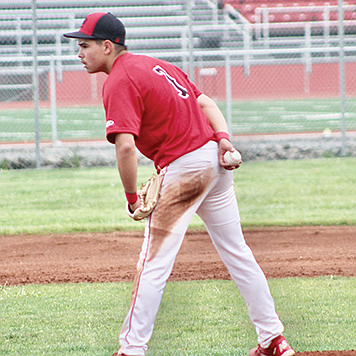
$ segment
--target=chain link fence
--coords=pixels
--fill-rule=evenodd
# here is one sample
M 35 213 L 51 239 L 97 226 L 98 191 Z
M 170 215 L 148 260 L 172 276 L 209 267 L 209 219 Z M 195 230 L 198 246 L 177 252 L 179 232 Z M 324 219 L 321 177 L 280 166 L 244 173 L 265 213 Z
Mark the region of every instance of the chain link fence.
M 286 139 L 290 142 L 307 138 L 318 145 L 329 140 L 328 152 L 336 147 L 335 155 L 354 155 L 354 140 L 356 129 L 356 1 L 317 2 L 312 5 L 305 1 L 299 1 L 299 6 L 294 6 L 295 1 L 284 1 L 282 5 L 270 0 L 263 2 L 252 0 L 219 1 L 209 0 L 147 0 L 105 1 L 99 2 L 78 0 L 24 1 L 4 1 L 0 5 L 0 143 L 30 142 L 47 143 L 57 147 L 66 142 L 96 140 L 105 140 L 105 117 L 101 101 L 101 90 L 106 74 L 88 75 L 78 60 L 76 41 L 64 38 L 61 34 L 78 29 L 86 15 L 94 11 L 111 12 L 122 20 L 127 30 L 127 44 L 130 51 L 165 59 L 182 68 L 205 94 L 213 98 L 226 116 L 231 134 L 241 142 L 262 148 L 266 141 Z M 0 145 L 1 150 L 7 145 Z

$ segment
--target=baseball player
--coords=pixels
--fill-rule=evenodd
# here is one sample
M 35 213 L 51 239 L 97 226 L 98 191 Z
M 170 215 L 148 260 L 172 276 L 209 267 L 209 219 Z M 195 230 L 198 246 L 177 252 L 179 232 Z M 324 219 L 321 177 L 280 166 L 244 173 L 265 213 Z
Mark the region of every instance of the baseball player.
M 121 21 L 110 13 L 92 13 L 87 16 L 79 31 L 64 34 L 64 36 L 77 39 L 80 48 L 78 56 L 89 73 L 104 72 L 108 75 L 103 87 L 103 102 L 106 114 L 107 140 L 115 145 L 119 173 L 125 192 L 129 210 L 133 213 L 142 206 L 142 199 L 137 193 L 137 170 L 138 166 L 136 148 L 144 155 L 153 161 L 161 180 L 160 198 L 155 208 L 146 220 L 144 239 L 133 286 L 130 306 L 119 337 L 120 348 L 114 355 L 145 355 L 153 330 L 163 291 L 192 216 L 197 213 L 204 223 L 215 246 L 246 302 L 250 319 L 256 329 L 258 346 L 249 352 L 249 356 L 291 356 L 295 353 L 282 335 L 284 328 L 277 314 L 266 278 L 246 243 L 241 229 L 239 212 L 233 185 L 233 169 L 238 168 L 239 164 L 231 165 L 225 162 L 223 156 L 227 151 L 234 152 L 234 148 L 230 142 L 226 121 L 214 101 L 202 93 L 181 70 L 168 62 L 142 55 L 131 54 L 125 45 L 125 28 Z

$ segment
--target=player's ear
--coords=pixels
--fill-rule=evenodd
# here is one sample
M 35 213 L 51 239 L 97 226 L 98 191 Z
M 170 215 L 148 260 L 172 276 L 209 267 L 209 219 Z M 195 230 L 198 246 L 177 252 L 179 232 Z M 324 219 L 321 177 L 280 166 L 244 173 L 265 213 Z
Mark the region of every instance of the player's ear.
M 105 54 L 110 54 L 114 49 L 114 43 L 109 40 L 104 40 L 102 43 L 103 49 Z

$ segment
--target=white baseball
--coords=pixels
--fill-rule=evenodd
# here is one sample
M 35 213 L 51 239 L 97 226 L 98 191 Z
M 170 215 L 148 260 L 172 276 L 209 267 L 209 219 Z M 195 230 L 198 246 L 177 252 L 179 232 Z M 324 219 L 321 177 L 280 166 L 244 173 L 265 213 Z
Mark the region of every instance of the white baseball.
M 242 160 L 242 159 L 241 155 L 239 151 L 236 150 L 232 152 L 228 151 L 224 154 L 224 161 L 230 165 L 231 166 L 236 166 L 241 164 Z

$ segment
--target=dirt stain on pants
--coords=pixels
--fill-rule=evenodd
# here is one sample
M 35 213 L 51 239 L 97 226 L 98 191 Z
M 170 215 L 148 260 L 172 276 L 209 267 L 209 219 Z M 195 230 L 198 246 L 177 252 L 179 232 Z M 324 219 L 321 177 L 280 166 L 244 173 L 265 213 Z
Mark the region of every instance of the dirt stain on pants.
M 139 260 L 137 267 L 137 271 L 134 280 L 131 298 L 131 307 L 134 303 L 137 295 L 137 290 L 141 276 L 142 271 L 145 263 L 153 260 L 161 249 L 164 242 L 172 233 L 174 227 L 187 210 L 203 195 L 210 185 L 213 179 L 213 168 L 208 164 L 204 169 L 190 172 L 179 176 L 163 186 L 160 198 L 155 209 L 150 217 L 150 223 L 147 256 Z
M 212 170 L 210 166 L 205 169 L 188 173 L 180 177 L 181 178 L 170 182 L 163 188 L 162 195 L 151 218 L 150 239 L 150 251 L 148 260 L 152 260 L 156 255 L 164 241 L 171 233 L 173 228 L 186 211 L 199 199 L 209 186 L 212 180 Z

